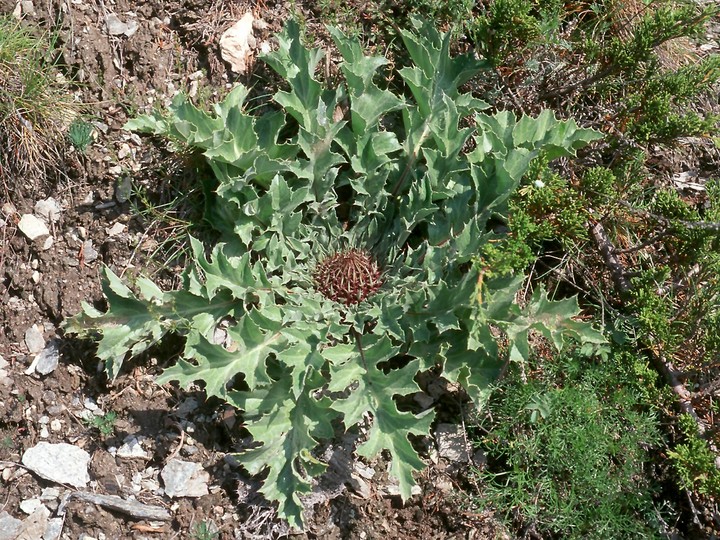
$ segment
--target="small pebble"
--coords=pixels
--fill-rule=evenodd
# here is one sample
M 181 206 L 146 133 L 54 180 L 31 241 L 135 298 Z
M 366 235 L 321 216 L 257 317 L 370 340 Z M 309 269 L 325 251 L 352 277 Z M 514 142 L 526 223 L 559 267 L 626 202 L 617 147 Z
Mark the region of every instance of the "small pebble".
M 37 498 L 30 498 L 32 499 L 27 499 L 23 501 L 19 504 L 20 509 L 25 513 L 29 515 L 33 513 L 36 509 L 42 506 L 42 501 Z
M 47 501 L 56 499 L 60 497 L 60 492 L 58 488 L 52 487 L 48 487 L 42 490 L 40 497 L 40 501 Z

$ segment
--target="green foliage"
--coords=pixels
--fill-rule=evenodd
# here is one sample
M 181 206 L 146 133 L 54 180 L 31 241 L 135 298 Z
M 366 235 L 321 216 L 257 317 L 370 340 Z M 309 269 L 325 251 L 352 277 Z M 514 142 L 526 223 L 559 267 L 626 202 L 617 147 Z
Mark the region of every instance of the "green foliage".
M 450 57 L 450 33 L 441 33 L 429 24 L 414 20 L 411 29 L 400 31 L 412 63 L 397 72 L 408 88 L 403 96 L 382 87 L 375 74 L 388 60 L 364 55 L 358 40 L 329 29 L 344 60 L 340 67 L 347 83 L 328 90 L 314 76 L 323 51 L 304 48 L 297 23 L 291 21 L 278 39 L 279 49 L 263 58 L 288 84 L 273 96 L 277 109 L 258 117 L 242 109 L 249 90 L 239 85 L 209 114 L 195 108 L 183 95 L 176 98 L 166 115 L 144 116 L 129 122 L 126 127 L 170 138 L 201 150 L 219 181 L 205 218 L 222 233 L 222 241 L 209 250 L 191 238 L 193 260 L 182 276 L 182 290 L 164 292 L 146 278 L 137 279 L 135 293 L 108 268 L 103 270 L 107 312 L 88 306 L 66 324 L 66 331 L 100 336 L 98 355 L 114 378 L 126 357 L 139 354 L 171 331 L 186 338 L 182 358 L 163 372 L 157 382 L 178 381 L 183 388 L 200 381 L 208 395 L 220 397 L 243 411 L 245 425 L 257 444 L 237 457 L 251 474 L 265 474 L 262 493 L 279 504 L 279 513 L 297 527 L 302 526 L 302 497 L 326 466 L 312 454 L 319 441 L 364 425 L 367 436 L 356 452 L 369 459 L 386 450 L 403 499 L 410 497 L 414 473 L 424 465 L 407 436 L 426 434 L 434 417 L 432 410 L 418 415 L 398 408 L 394 398 L 418 391 L 417 373 L 439 368 L 447 380 L 461 384 L 479 407 L 485 402 L 506 359 L 500 354 L 496 330 L 502 331 L 510 361 L 525 361 L 529 356 L 531 332 L 541 334 L 560 350 L 569 338 L 596 347 L 605 339 L 588 324 L 572 319 L 580 312 L 575 298 L 552 302 L 540 287 L 522 309 L 514 301 L 524 277 L 491 277 L 471 261 L 492 235 L 485 231 L 492 216 L 506 214 L 509 200 L 534 158 L 543 153 L 548 160 L 574 155 L 576 149 L 600 137 L 597 132 L 578 128 L 574 121 L 558 121 L 550 111 L 519 119 L 512 113 L 483 114 L 486 104 L 459 89 L 461 85 L 483 69 L 485 64 L 465 55 Z M 380 287 L 370 286 L 368 269 L 381 269 Z M 347 288 L 347 295 L 323 295 L 334 287 Z M 341 303 L 330 296 L 358 300 Z
M 191 540 L 217 540 L 219 533 L 216 527 L 211 523 L 204 521 L 195 524 L 191 531 L 190 536 Z
M 117 413 L 110 411 L 102 415 L 93 415 L 84 421 L 91 427 L 97 429 L 104 436 L 109 436 L 113 434 L 115 429 L 115 423 L 117 419 Z
M 558 174 L 549 169 L 547 159 L 541 156 L 532 162 L 523 180 L 523 186 L 510 198 L 507 225 L 510 230 L 508 234 L 502 234 L 482 246 L 478 260 L 489 275 L 504 275 L 510 273 L 522 272 L 545 251 L 546 244 L 555 243 L 566 249 L 571 249 L 576 245 L 587 241 L 588 219 L 587 202 L 583 195 Z
M 668 268 L 655 270 L 649 270 L 633 280 L 632 302 L 634 312 L 641 330 L 640 334 L 648 336 L 655 343 L 672 348 L 680 343 L 681 337 L 673 326 L 672 321 L 672 314 L 676 311 L 670 291 L 664 288 L 663 284 L 667 281 L 670 275 Z
M 484 4 L 479 15 L 468 20 L 468 31 L 480 52 L 496 66 L 515 61 L 532 46 L 557 33 L 563 3 L 555 0 L 540 2 L 533 0 L 495 0 Z
M 87 148 L 93 141 L 93 125 L 80 119 L 75 119 L 70 125 L 68 129 L 68 138 L 75 149 L 84 154 Z
M 477 17 L 467 19 L 466 28 L 476 48 L 490 60 L 500 74 L 501 84 L 510 87 L 515 95 L 528 95 L 530 100 L 556 105 L 558 97 L 568 104 L 568 113 L 578 116 L 591 115 L 599 108 L 610 122 L 598 121 L 598 125 L 641 143 L 672 140 L 680 136 L 705 135 L 716 125 L 717 117 L 701 109 L 695 110 L 687 108 L 693 98 L 709 90 L 720 77 L 720 56 L 695 59 L 683 39 L 703 36 L 705 25 L 719 9 L 711 4 L 701 7 L 696 2 L 668 0 L 649 2 L 540 2 L 533 0 L 495 0 L 484 4 Z M 506 92 L 497 94 L 497 98 L 514 107 L 530 105 L 506 101 Z
M 720 497 L 720 470 L 716 465 L 716 455 L 709 447 L 708 442 L 700 437 L 695 420 L 688 415 L 682 415 L 678 423 L 684 442 L 676 445 L 673 451 L 667 452 L 678 475 L 681 488 L 712 497 Z
M 573 354 L 529 364 L 536 370 L 534 379 L 524 382 L 516 369 L 500 386 L 489 404 L 491 424 L 482 426 L 488 431 L 482 442 L 487 451 L 489 468 L 479 473 L 483 480 L 482 505 L 493 507 L 498 515 L 539 536 L 574 539 L 655 538 L 660 536 L 654 524 L 653 490 L 643 469 L 651 458 L 650 450 L 661 442 L 658 422 L 652 413 L 651 401 L 646 400 L 648 389 L 653 387 L 657 377 L 652 369 L 633 354 L 618 352 L 610 355 L 607 360 L 593 362 Z

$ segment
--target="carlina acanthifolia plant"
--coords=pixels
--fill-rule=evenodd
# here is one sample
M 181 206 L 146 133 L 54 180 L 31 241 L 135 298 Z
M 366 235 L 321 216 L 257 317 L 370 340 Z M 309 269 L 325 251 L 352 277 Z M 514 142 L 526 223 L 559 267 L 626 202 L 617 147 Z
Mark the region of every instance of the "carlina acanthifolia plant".
M 579 309 L 575 299 L 551 301 L 540 287 L 523 309 L 513 301 L 524 277 L 494 277 L 475 260 L 480 247 L 497 237 L 487 228 L 489 218 L 501 216 L 529 163 L 541 150 L 550 159 L 568 155 L 601 135 L 544 111 L 536 118 L 516 118 L 512 113 L 482 114 L 487 105 L 458 88 L 486 66 L 468 55 L 449 57 L 449 33 L 439 33 L 430 24 L 414 20 L 414 29 L 401 32 L 413 65 L 398 70 L 408 92 L 400 96 L 376 84 L 376 71 L 388 61 L 382 57 L 364 55 L 358 40 L 329 29 L 342 56 L 343 86 L 325 88 L 313 75 L 324 52 L 303 47 L 298 25 L 291 20 L 278 38 L 279 48 L 263 58 L 288 84 L 274 95 L 275 110 L 257 116 L 242 109 L 249 89 L 239 85 L 208 115 L 178 95 L 166 113 L 131 119 L 126 128 L 166 137 L 203 151 L 218 181 L 208 201 L 207 218 L 223 235 L 208 255 L 200 241 L 190 238 L 193 260 L 183 275 L 181 290 L 164 292 L 147 278 L 137 279 L 135 293 L 107 267 L 103 271 L 108 310 L 103 313 L 88 305 L 64 327 L 69 332 L 101 336 L 97 354 L 114 378 L 126 357 L 139 354 L 171 331 L 185 338 L 183 358 L 163 372 L 157 382 L 177 381 L 184 387 L 201 380 L 208 395 L 218 397 L 240 409 L 256 445 L 237 456 L 250 474 L 265 473 L 262 492 L 277 503 L 279 515 L 302 529 L 302 497 L 327 467 L 312 454 L 320 442 L 363 424 L 366 434 L 357 454 L 369 459 L 386 450 L 403 499 L 410 497 L 414 473 L 424 466 L 407 435 L 426 435 L 434 418 L 432 409 L 419 414 L 399 410 L 394 398 L 419 391 L 415 376 L 432 368 L 464 388 L 478 406 L 482 405 L 504 362 L 493 329 L 503 330 L 511 360 L 524 360 L 529 354 L 528 332 L 537 330 L 560 348 L 568 337 L 592 347 L 605 341 L 589 324 L 573 320 Z M 460 127 L 461 119 L 469 120 L 473 127 Z M 474 150 L 463 151 L 472 136 Z

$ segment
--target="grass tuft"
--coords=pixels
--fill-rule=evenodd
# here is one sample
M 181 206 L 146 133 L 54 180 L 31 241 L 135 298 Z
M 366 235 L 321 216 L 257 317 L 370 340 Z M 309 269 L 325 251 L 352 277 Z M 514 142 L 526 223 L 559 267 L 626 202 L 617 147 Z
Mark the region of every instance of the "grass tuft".
M 0 16 L 0 149 L 0 175 L 5 183 L 10 178 L 45 179 L 50 172 L 59 168 L 61 161 L 61 150 L 65 143 L 65 135 L 72 120 L 77 116 L 80 106 L 74 99 L 68 82 L 59 71 L 54 52 L 54 40 L 47 34 L 40 34 L 9 16 Z M 4 187 L 6 194 L 13 190 L 6 183 Z

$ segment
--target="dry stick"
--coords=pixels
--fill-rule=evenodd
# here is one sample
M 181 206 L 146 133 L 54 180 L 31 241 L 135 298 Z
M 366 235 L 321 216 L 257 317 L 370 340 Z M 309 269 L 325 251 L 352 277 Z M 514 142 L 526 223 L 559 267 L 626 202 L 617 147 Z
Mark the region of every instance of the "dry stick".
M 616 288 L 623 297 L 627 296 L 631 289 L 630 282 L 628 281 L 624 267 L 616 256 L 616 251 L 614 246 L 610 240 L 602 224 L 599 221 L 591 227 L 591 233 L 603 258 L 605 264 L 611 273 L 611 277 Z
M 105 507 L 110 509 L 130 516 L 136 519 L 145 519 L 157 521 L 166 521 L 172 519 L 170 512 L 166 509 L 159 506 L 149 505 L 133 500 L 127 500 L 115 495 L 104 495 L 77 491 L 67 493 L 63 498 L 57 512 L 58 515 L 64 515 L 67 503 L 72 499 L 74 499 Z
M 674 393 L 678 396 L 679 407 L 682 413 L 689 415 L 694 419 L 698 427 L 699 433 L 704 434 L 706 430 L 706 426 L 703 420 L 699 418 L 693 407 L 692 402 L 693 394 L 687 390 L 684 384 L 678 378 L 679 371 L 675 368 L 671 362 L 666 360 L 660 354 L 652 354 L 657 368 L 664 377 Z

